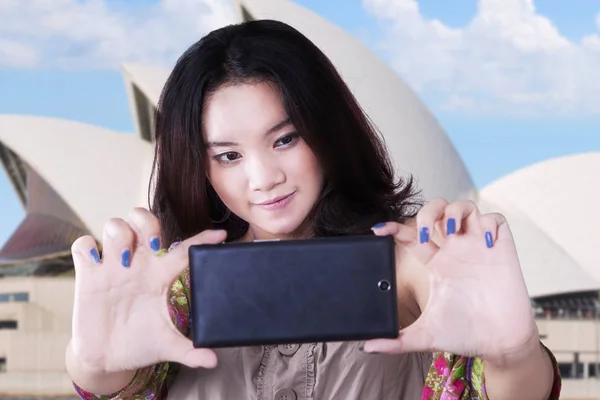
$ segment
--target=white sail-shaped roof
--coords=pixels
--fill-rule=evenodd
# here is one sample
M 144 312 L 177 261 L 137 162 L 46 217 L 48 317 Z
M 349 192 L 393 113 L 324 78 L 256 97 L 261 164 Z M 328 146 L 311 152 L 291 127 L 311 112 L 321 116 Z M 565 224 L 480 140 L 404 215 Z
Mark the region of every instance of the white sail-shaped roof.
M 518 246 L 524 272 L 532 295 L 542 295 L 600 289 L 600 234 L 597 229 L 600 224 L 600 151 L 556 158 L 535 164 L 514 172 L 488 185 L 480 191 L 480 201 L 486 209 L 499 211 L 506 215 L 511 225 Z
M 84 222 L 88 230 L 97 238 L 101 238 L 103 225 L 110 217 L 125 217 L 134 206 L 147 206 L 147 189 L 153 155 L 152 145 L 131 134 L 120 134 L 113 131 L 82 123 L 51 118 L 16 115 L 0 115 L 0 143 L 17 155 L 19 159 L 30 167 L 51 186 L 80 219 Z

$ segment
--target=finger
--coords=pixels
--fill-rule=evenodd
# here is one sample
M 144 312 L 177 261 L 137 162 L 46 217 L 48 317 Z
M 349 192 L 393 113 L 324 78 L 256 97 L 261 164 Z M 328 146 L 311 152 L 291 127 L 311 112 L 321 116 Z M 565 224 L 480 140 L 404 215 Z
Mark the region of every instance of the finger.
M 188 266 L 189 262 L 189 248 L 194 245 L 211 244 L 218 244 L 224 242 L 227 236 L 227 232 L 224 230 L 206 230 L 185 240 L 174 247 L 164 256 L 166 263 L 170 266 L 174 266 L 171 268 L 163 268 L 159 271 L 161 282 L 167 284 L 171 284 L 177 277 L 183 273 Z
M 376 225 L 371 228 L 375 235 L 380 236 L 385 236 L 390 235 L 394 236 L 395 241 L 405 246 L 414 244 L 416 240 L 416 228 L 412 226 L 402 224 L 395 222 L 388 222 L 386 223 L 380 223 Z
M 506 222 L 504 216 L 498 213 L 490 213 L 482 215 L 479 219 L 481 228 L 484 233 L 485 243 L 488 248 L 492 248 L 497 239 L 498 235 L 498 227 Z
M 418 319 L 414 323 L 401 330 L 397 339 L 374 339 L 366 341 L 363 348 L 366 353 L 380 353 L 397 354 L 413 352 L 430 352 L 435 350 L 434 338 L 431 333 L 431 329 L 427 329 L 422 322 Z
M 450 236 L 461 232 L 464 227 L 464 222 L 470 214 L 477 210 L 477 207 L 475 203 L 471 201 L 458 201 L 450 204 L 445 208 L 444 216 L 445 220 L 444 225 L 446 235 Z
M 103 233 L 103 251 L 102 258 L 104 262 L 108 262 L 112 265 L 120 265 L 127 268 L 131 266 L 133 255 L 133 250 L 135 239 L 135 234 L 128 223 L 122 219 L 116 218 L 112 218 L 105 225 Z
M 422 264 L 427 264 L 431 259 L 439 250 L 437 243 L 442 243 L 443 241 L 439 239 L 445 233 L 436 231 L 436 223 L 443 219 L 444 211 L 447 205 L 447 201 L 441 198 L 437 198 L 425 205 L 418 213 L 416 219 L 419 241 L 419 245 L 411 249 L 413 253 Z M 438 239 L 434 240 L 434 233 Z
M 447 201 L 441 198 L 436 198 L 424 206 L 419 212 L 416 219 L 419 232 L 419 242 L 422 244 L 430 242 L 431 236 L 434 233 L 436 222 L 443 219 L 445 209 L 448 204 Z
M 189 248 L 194 245 L 213 244 L 217 244 L 221 243 L 225 241 L 228 233 L 224 230 L 206 230 L 183 241 L 172 250 L 169 254 L 174 258 L 178 258 L 183 259 L 187 264 Z
M 372 229 L 375 235 L 379 236 L 394 235 L 395 242 L 404 246 L 415 256 L 420 263 L 425 264 L 439 251 L 439 247 L 432 241 L 428 241 L 424 243 L 419 243 L 417 236 L 417 227 L 402 224 L 395 222 L 388 222 L 375 225 Z
M 97 244 L 94 238 L 88 234 L 80 237 L 74 241 L 71 247 L 71 251 L 76 272 L 77 272 L 83 268 L 90 267 L 101 263 L 99 252 L 97 248 Z
M 204 348 L 195 349 L 191 340 L 179 334 L 175 334 L 172 340 L 168 341 L 168 345 L 165 350 L 168 353 L 163 357 L 165 361 L 181 363 L 191 368 L 197 368 L 201 367 L 206 368 L 214 368 L 217 364 L 217 356 L 213 350 Z
M 152 252 L 156 253 L 161 249 L 160 234 L 161 231 L 159 222 L 155 215 L 145 208 L 136 207 L 128 215 L 127 221 L 138 236 L 139 244 L 149 248 Z
M 440 219 L 435 222 L 433 233 L 433 234 L 430 239 L 433 242 L 440 247 L 445 243 L 447 237 L 446 234 L 446 230 L 447 230 L 445 222 L 443 219 Z

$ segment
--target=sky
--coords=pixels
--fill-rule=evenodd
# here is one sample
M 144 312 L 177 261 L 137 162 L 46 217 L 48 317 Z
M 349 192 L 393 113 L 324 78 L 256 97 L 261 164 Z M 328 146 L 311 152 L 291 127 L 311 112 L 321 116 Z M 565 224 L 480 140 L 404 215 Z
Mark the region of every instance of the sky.
M 299 4 L 315 12 L 349 32 L 390 65 L 417 93 L 441 124 L 466 164 L 477 187 L 481 188 L 503 176 L 533 163 L 580 152 L 600 151 L 600 2 L 591 0 L 382 0 L 294 0 Z M 0 114 L 28 114 L 77 120 L 125 133 L 134 131 L 119 66 L 121 62 L 132 61 L 171 67 L 179 55 L 192 43 L 211 30 L 234 20 L 230 0 L 0 0 Z M 4 175 L 0 172 L 0 247 L 10 235 L 25 214 Z

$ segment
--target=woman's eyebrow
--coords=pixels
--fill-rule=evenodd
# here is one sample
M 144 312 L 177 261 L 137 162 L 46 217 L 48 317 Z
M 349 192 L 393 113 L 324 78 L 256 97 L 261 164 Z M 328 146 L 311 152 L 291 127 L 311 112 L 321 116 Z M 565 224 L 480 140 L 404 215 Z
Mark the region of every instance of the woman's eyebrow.
M 279 122 L 270 128 L 266 132 L 266 136 L 272 135 L 287 125 L 291 123 L 289 117 L 286 117 L 285 119 Z M 223 147 L 230 147 L 237 146 L 238 143 L 230 141 L 208 141 L 207 144 L 207 148 L 212 149 L 210 148 Z
M 291 122 L 288 116 L 285 119 L 279 122 L 269 129 L 267 130 L 266 135 L 268 136 L 274 133 L 275 133 L 287 125 L 291 123 Z
M 237 143 L 229 141 L 209 141 L 207 144 L 207 148 L 212 149 L 210 148 L 221 147 L 232 147 L 238 145 Z

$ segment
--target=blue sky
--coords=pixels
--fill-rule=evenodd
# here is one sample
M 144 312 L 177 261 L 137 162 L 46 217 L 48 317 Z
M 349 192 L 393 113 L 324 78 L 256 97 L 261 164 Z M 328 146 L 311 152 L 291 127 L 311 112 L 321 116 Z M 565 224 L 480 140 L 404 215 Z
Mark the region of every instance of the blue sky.
M 600 94 L 600 54 L 600 2 L 588 0 L 534 0 L 534 9 L 528 7 L 528 0 L 455 0 L 451 2 L 436 0 L 296 0 L 300 4 L 312 10 L 356 36 L 398 71 L 418 93 L 444 127 L 471 172 L 477 186 L 482 187 L 508 173 L 532 163 L 567 154 L 600 150 L 600 107 L 596 105 Z M 117 58 L 122 57 L 168 65 L 192 40 L 223 19 L 211 18 L 205 6 L 181 12 L 165 11 L 164 25 L 168 27 L 175 22 L 183 28 L 164 30 L 172 37 L 156 36 L 133 48 L 114 36 L 118 30 L 104 22 L 120 23 L 126 39 L 142 41 L 145 20 L 160 21 L 163 16 L 157 0 L 100 1 L 105 7 L 99 10 L 83 6 L 90 2 L 68 0 L 79 6 L 78 23 L 55 23 L 49 28 L 41 18 L 32 1 L 24 0 L 0 15 L 0 114 L 30 114 L 77 120 L 128 133 L 133 130 Z M 0 245 L 5 241 L 24 215 L 4 176 L 0 173 Z M 115 40 L 109 55 L 97 44 Z M 199 22 L 189 18 L 195 11 L 208 16 Z M 98 19 L 96 25 L 85 21 L 86 12 Z M 66 69 L 64 59 L 75 60 L 75 68 Z M 165 39 L 172 48 L 158 50 Z M 158 35 L 162 32 L 157 28 L 147 32 Z M 54 10 L 66 19 L 65 10 Z M 186 25 L 200 28 L 185 31 Z M 32 27 L 30 32 L 25 31 L 24 25 Z M 2 47 L 9 41 L 13 47 Z M 23 51 L 10 53 L 6 49 Z M 537 32 L 533 38 L 529 31 Z

